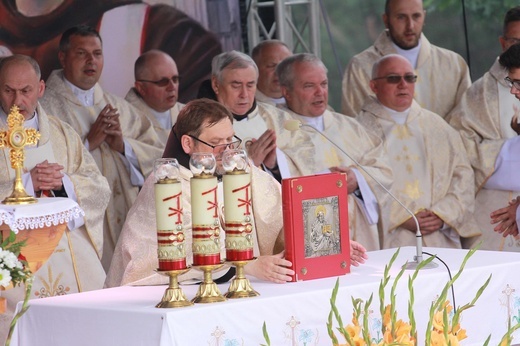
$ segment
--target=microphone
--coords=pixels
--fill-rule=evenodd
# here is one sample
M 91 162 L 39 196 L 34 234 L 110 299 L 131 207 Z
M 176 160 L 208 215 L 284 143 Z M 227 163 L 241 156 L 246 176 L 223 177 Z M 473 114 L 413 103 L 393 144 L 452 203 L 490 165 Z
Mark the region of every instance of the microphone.
M 342 153 L 350 159 L 374 181 L 394 200 L 404 209 L 409 213 L 416 225 L 416 254 L 413 261 L 406 263 L 403 267 L 406 269 L 410 269 L 415 270 L 420 262 L 423 260 L 422 253 L 422 235 L 420 229 L 419 223 L 414 213 L 410 210 L 376 178 L 368 171 L 355 159 L 339 146 L 331 139 L 322 132 L 310 125 L 305 124 L 298 120 L 293 119 L 285 121 L 284 128 L 289 131 L 293 132 L 298 130 L 302 127 L 309 127 L 322 136 Z M 433 262 L 432 261 L 421 269 L 427 269 L 439 266 Z

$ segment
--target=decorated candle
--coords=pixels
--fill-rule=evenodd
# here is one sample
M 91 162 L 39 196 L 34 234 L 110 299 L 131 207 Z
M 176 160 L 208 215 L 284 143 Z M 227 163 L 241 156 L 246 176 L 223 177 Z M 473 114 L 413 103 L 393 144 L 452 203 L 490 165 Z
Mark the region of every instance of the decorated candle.
M 165 158 L 155 160 L 154 165 L 156 218 L 157 230 L 158 250 L 159 270 L 178 270 L 186 268 L 185 237 L 183 228 L 182 187 L 178 178 L 179 174 L 179 166 L 176 159 Z
M 230 261 L 249 260 L 253 259 L 253 241 L 254 223 L 252 217 L 251 178 L 247 156 L 244 150 L 235 149 L 225 151 L 222 158 L 223 169 L 227 172 L 223 177 L 224 199 L 225 232 L 226 260 Z
M 211 265 L 220 263 L 220 225 L 218 213 L 218 200 L 217 195 L 218 181 L 214 174 L 216 166 L 215 156 L 209 153 L 193 153 L 190 158 L 190 169 L 193 173 L 193 177 L 190 181 L 191 197 L 192 223 L 192 240 L 193 265 Z

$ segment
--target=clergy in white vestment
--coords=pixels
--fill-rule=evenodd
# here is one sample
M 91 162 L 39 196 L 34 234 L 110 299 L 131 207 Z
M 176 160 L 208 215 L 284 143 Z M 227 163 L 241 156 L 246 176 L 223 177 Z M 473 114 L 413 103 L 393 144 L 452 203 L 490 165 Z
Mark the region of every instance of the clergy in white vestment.
M 68 30 L 61 37 L 59 57 L 64 70 L 54 70 L 47 82 L 47 88 L 41 102 L 45 109 L 69 124 L 77 131 L 94 158 L 101 172 L 107 179 L 112 192 L 111 199 L 104 218 L 104 245 L 102 261 L 105 269 L 108 270 L 113 252 L 127 213 L 137 196 L 140 187 L 152 169 L 154 160 L 162 155 L 160 140 L 149 120 L 126 101 L 103 91 L 98 82 L 103 66 L 103 56 L 102 41 L 95 29 L 79 25 Z
M 258 68 L 259 72 L 255 97 L 257 102 L 261 102 L 269 104 L 276 107 L 278 105 L 284 105 L 285 103 L 275 70 L 279 62 L 292 54 L 292 52 L 284 42 L 277 40 L 267 40 L 261 42 L 252 49 L 251 56 Z
M 406 58 L 412 65 L 418 78 L 415 89 L 414 97 L 421 107 L 429 110 L 444 118 L 456 105 L 464 92 L 471 84 L 468 66 L 462 57 L 454 52 L 431 44 L 422 32 L 425 16 L 422 0 L 386 0 L 385 12 L 382 17 L 386 28 L 375 41 L 374 45 L 353 57 L 349 63 L 343 77 L 342 88 L 342 113 L 351 116 L 357 116 L 366 98 L 373 94 L 369 87 L 372 66 L 382 56 L 396 53 Z
M 374 66 L 373 75 L 370 86 L 376 97 L 369 98 L 356 118 L 368 131 L 382 139 L 393 171 L 394 179 L 392 189 L 394 194 L 417 218 L 424 246 L 461 248 L 461 237 L 468 238 L 481 234 L 473 216 L 474 198 L 473 173 L 459 135 L 438 115 L 420 107 L 413 99 L 414 87 L 417 78 L 410 63 L 400 55 L 392 54 L 380 59 Z M 415 245 L 417 227 L 411 215 L 393 199 L 390 206 L 383 213 L 384 248 L 390 248 Z
M 26 147 L 22 179 L 26 192 L 38 198 L 44 189 L 47 194 L 70 198 L 78 203 L 85 213 L 84 217 L 69 222 L 55 250 L 48 260 L 34 273 L 34 279 L 30 298 L 42 298 L 99 289 L 103 287 L 105 275 L 100 259 L 102 254 L 103 238 L 103 225 L 102 218 L 109 200 L 110 192 L 106 179 L 102 176 L 93 159 L 84 146 L 79 136 L 69 125 L 50 115 L 38 104 L 38 98 L 44 94 L 45 85 L 41 78 L 39 66 L 32 58 L 20 55 L 14 55 L 3 59 L 0 65 L 0 129 L 7 129 L 7 115 L 13 105 L 17 105 L 25 119 L 24 127 L 37 129 L 41 136 L 36 145 Z M 0 344 L 4 342 L 16 304 L 24 299 L 24 286 L 2 292 L 2 296 L 7 298 L 7 314 L 0 314 Z M 15 173 L 11 166 L 8 147 L 0 150 L 0 200 L 11 195 Z
M 310 54 L 297 54 L 287 58 L 278 65 L 277 72 L 287 105 L 284 114 L 265 119 L 268 126 L 276 131 L 277 144 L 283 155 L 278 158 L 280 165 L 282 177 L 293 177 L 338 171 L 347 172 L 350 238 L 361 243 L 369 250 L 379 250 L 381 245 L 377 224 L 380 220 L 379 213 L 387 197 L 386 193 L 364 170 L 356 167 L 356 162 L 340 151 L 343 150 L 359 163 L 387 188 L 391 185 L 391 170 L 385 157 L 380 139 L 367 133 L 356 120 L 328 110 L 328 85 L 327 70 L 319 58 Z M 298 121 L 305 125 L 296 131 L 290 132 L 284 128 L 288 120 Z M 341 150 L 321 135 L 318 131 L 323 133 L 342 149 Z
M 181 166 L 180 175 L 183 197 L 183 220 L 186 243 L 187 265 L 192 264 L 191 239 L 191 216 L 189 180 L 193 175 L 188 169 L 190 154 L 197 152 L 212 152 L 219 159 L 224 150 L 232 144 L 236 144 L 236 135 L 232 126 L 233 118 L 228 109 L 215 101 L 204 99 L 190 101 L 181 111 L 168 141 L 163 157 L 175 157 Z M 152 174 L 147 180 L 128 216 L 115 252 L 112 264 L 107 276 L 106 286 L 164 284 L 168 283 L 168 278 L 154 272 L 158 268 L 157 251 L 157 237 L 154 195 L 154 180 Z M 253 166 L 251 179 L 254 231 L 254 255 L 258 259 L 245 265 L 245 272 L 260 279 L 278 283 L 289 281 L 293 271 L 287 267 L 292 264 L 283 258 L 282 204 L 280 186 L 271 175 Z M 353 265 L 358 265 L 366 259 L 365 249 L 361 244 L 351 242 L 351 260 Z M 196 278 L 201 279 L 201 271 L 191 270 L 180 277 L 181 282 Z M 224 278 L 230 274 L 228 267 L 214 273 L 214 277 Z M 219 192 L 218 197 L 219 212 L 223 211 L 223 195 Z M 221 247 L 221 258 L 225 258 L 225 249 Z M 221 231 L 219 236 L 223 237 L 225 232 Z M 219 182 L 219 191 L 223 188 Z M 224 245 L 223 238 L 220 244 Z
M 268 104 L 261 102 L 256 102 L 255 97 L 259 75 L 258 69 L 252 58 L 245 54 L 237 51 L 229 51 L 215 57 L 212 62 L 212 74 L 211 85 L 217 101 L 226 106 L 232 113 L 235 120 L 233 126 L 237 135 L 243 140 L 243 145 L 256 166 L 260 167 L 269 172 L 279 180 L 281 178 L 277 158 L 280 154 L 277 148 L 277 138 L 274 130 L 267 126 L 264 117 L 273 117 L 284 116 L 282 111 Z
M 168 54 L 158 50 L 151 50 L 144 53 L 136 60 L 134 69 L 135 81 L 134 86 L 128 92 L 125 99 L 149 119 L 160 139 L 161 143 L 161 149 L 165 147 L 171 129 L 175 123 L 179 112 L 185 104 L 178 102 L 178 94 L 180 79 L 176 63 Z
M 518 135 L 511 126 L 512 120 L 517 121 L 520 110 L 520 104 L 513 93 L 517 91 L 505 79 L 508 75 L 507 70 L 502 66 L 497 59 L 488 72 L 471 86 L 463 96 L 459 104 L 449 115 L 450 125 L 459 131 L 475 174 L 476 199 L 475 204 L 475 217 L 483 232 L 482 236 L 469 242 L 464 242 L 464 247 L 473 247 L 482 241 L 481 249 L 490 250 L 520 251 L 520 236 L 507 233 L 500 234 L 494 231 L 495 226 L 490 223 L 490 215 L 494 210 L 507 206 L 508 202 L 520 194 L 520 185 L 516 176 L 520 167 L 517 160 L 520 141 Z M 499 40 L 503 52 L 507 51 L 512 45 L 520 40 L 520 6 L 508 10 L 504 20 L 503 33 Z

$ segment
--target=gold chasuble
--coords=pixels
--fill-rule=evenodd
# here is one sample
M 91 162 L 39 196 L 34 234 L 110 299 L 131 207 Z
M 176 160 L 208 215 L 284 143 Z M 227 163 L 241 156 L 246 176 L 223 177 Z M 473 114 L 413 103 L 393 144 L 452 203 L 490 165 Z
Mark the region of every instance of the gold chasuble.
M 63 80 L 63 70 L 53 71 L 47 82 L 45 93 L 41 103 L 48 112 L 54 114 L 72 126 L 84 141 L 98 115 L 107 103 L 118 109 L 120 122 L 124 140 L 130 144 L 139 163 L 140 172 L 146 178 L 152 170 L 154 160 L 162 156 L 163 148 L 157 134 L 156 134 L 150 121 L 127 102 L 110 94 L 104 92 L 97 83 L 94 88 L 94 105 L 90 107 L 84 107 Z M 94 158 L 103 176 L 107 178 L 112 193 L 110 202 L 106 211 L 104 229 L 104 246 L 103 261 L 104 267 L 108 269 L 112 255 L 127 214 L 139 191 L 139 187 L 132 184 L 129 171 L 121 154 L 111 149 L 105 141 L 100 146 L 90 152 Z
M 414 99 L 424 108 L 444 117 L 456 106 L 462 95 L 471 86 L 471 81 L 468 66 L 460 55 L 452 51 L 431 44 L 425 36 L 421 33 L 420 44 L 421 44 L 416 66 L 414 68 L 418 78 L 415 87 Z M 391 54 L 398 54 L 386 30 L 381 33 L 372 46 L 352 58 L 347 67 L 342 80 L 342 113 L 354 117 L 360 112 L 363 105 L 368 96 L 374 95 L 369 86 L 373 64 L 384 56 Z
M 158 267 L 156 218 L 154 192 L 154 180 L 152 175 L 146 181 L 135 203 L 131 209 L 121 234 L 106 281 L 106 286 L 111 287 L 131 284 L 139 285 L 168 284 L 168 278 L 154 272 Z M 283 251 L 283 233 L 282 206 L 280 186 L 271 176 L 255 167 L 251 167 L 252 171 L 252 201 L 254 221 L 256 233 L 254 237 L 254 256 L 271 255 Z M 180 178 L 182 186 L 182 197 L 183 219 L 186 244 L 187 264 L 192 265 L 192 257 L 191 244 L 192 240 L 191 229 L 190 180 L 192 173 L 181 165 L 180 172 Z M 195 277 L 202 278 L 202 272 L 193 269 L 180 277 L 181 281 Z M 221 258 L 225 258 L 225 252 L 222 248 Z M 222 204 L 220 204 L 220 212 L 222 212 Z M 219 189 L 223 188 L 219 183 Z M 223 236 L 223 230 L 219 233 Z
M 466 157 L 465 151 L 459 136 L 444 120 L 437 115 L 422 108 L 414 101 L 405 122 L 401 125 L 395 122 L 388 112 L 374 97 L 371 96 L 356 119 L 369 131 L 383 140 L 393 169 L 394 179 L 392 191 L 396 197 L 414 213 L 424 209 L 432 210 L 445 224 L 443 229 L 423 236 L 423 245 L 428 246 L 461 248 L 459 237 L 471 237 L 481 234 L 473 217 L 474 196 L 473 179 L 473 172 Z M 399 226 L 411 216 L 395 201 L 391 199 L 391 207 L 383 210 L 384 249 L 417 244 L 415 233 Z M 455 232 L 452 237 L 447 235 Z
M 145 115 L 152 124 L 156 133 L 158 134 L 161 144 L 161 148 L 164 149 L 170 133 L 171 128 L 164 129 L 154 115 L 153 111 L 136 92 L 135 88 L 131 88 L 124 99 L 132 105 L 144 115 Z M 170 109 L 169 113 L 172 125 L 175 125 L 178 115 L 180 111 L 184 106 L 184 104 L 178 102 Z
M 356 168 L 355 163 L 316 131 L 306 126 L 292 132 L 284 129 L 284 123 L 291 119 L 301 119 L 287 108 L 282 108 L 285 112 L 265 119 L 268 127 L 275 130 L 277 137 L 277 146 L 286 155 L 291 175 L 295 177 L 323 173 L 332 167 L 341 166 Z M 383 146 L 380 139 L 367 133 L 357 121 L 349 117 L 326 110 L 323 116 L 324 128 L 323 132 L 344 150 L 355 159 L 387 188 L 391 186 L 392 174 L 387 160 L 384 156 Z M 371 225 L 364 211 L 363 202 L 350 193 L 348 197 L 350 238 L 359 242 L 369 250 L 378 250 L 382 245 L 376 223 Z M 370 187 L 377 200 L 380 210 L 385 206 L 388 196 L 381 187 L 360 169 L 358 169 Z
M 64 166 L 63 172 L 73 183 L 78 205 L 85 211 L 84 225 L 74 230 L 66 229 L 54 252 L 47 261 L 35 272 L 31 295 L 31 299 L 62 295 L 92 290 L 101 289 L 105 278 L 105 273 L 100 261 L 103 243 L 103 215 L 109 199 L 110 191 L 106 180 L 100 173 L 92 157 L 88 152 L 76 132 L 67 124 L 54 117 L 48 116 L 39 105 L 36 109 L 41 137 L 36 147 L 26 147 L 23 172 L 27 172 L 37 164 L 45 160 Z M 17 287 L 3 292 L 2 296 L 6 297 L 8 302 L 7 314 L 0 314 L 0 344 L 4 343 L 17 301 L 23 300 L 25 287 Z M 14 173 L 10 165 L 8 149 L 0 149 L 0 200 L 12 193 Z M 0 116 L 0 128 L 7 128 L 6 119 Z M 27 191 L 29 195 L 35 191 Z
M 510 89 L 504 80 L 508 73 L 500 66 L 497 59 L 487 73 L 473 84 L 463 96 L 459 104 L 449 115 L 450 125 L 459 131 L 470 161 L 475 173 L 476 198 L 475 203 L 475 217 L 483 233 L 481 237 L 463 241 L 463 247 L 472 247 L 483 241 L 480 249 L 502 251 L 520 251 L 520 236 L 509 236 L 505 238 L 499 233 L 494 232 L 490 217 L 491 212 L 499 208 L 507 206 L 509 201 L 519 195 L 520 191 L 488 189 L 484 187 L 486 182 L 494 174 L 496 161 L 502 147 L 507 140 L 517 136 L 510 126 L 512 116 L 520 114 L 520 102 L 510 93 Z

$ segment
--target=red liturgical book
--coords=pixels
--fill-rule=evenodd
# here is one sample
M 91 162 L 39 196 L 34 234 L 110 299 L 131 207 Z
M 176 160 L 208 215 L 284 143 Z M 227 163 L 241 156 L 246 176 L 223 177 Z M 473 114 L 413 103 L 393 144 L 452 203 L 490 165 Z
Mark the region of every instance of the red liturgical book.
M 285 258 L 292 262 L 295 273 L 292 281 L 298 281 L 343 275 L 350 272 L 350 249 L 348 216 L 347 183 L 345 173 L 330 173 L 321 175 L 305 176 L 296 178 L 282 179 L 283 214 L 285 242 Z

